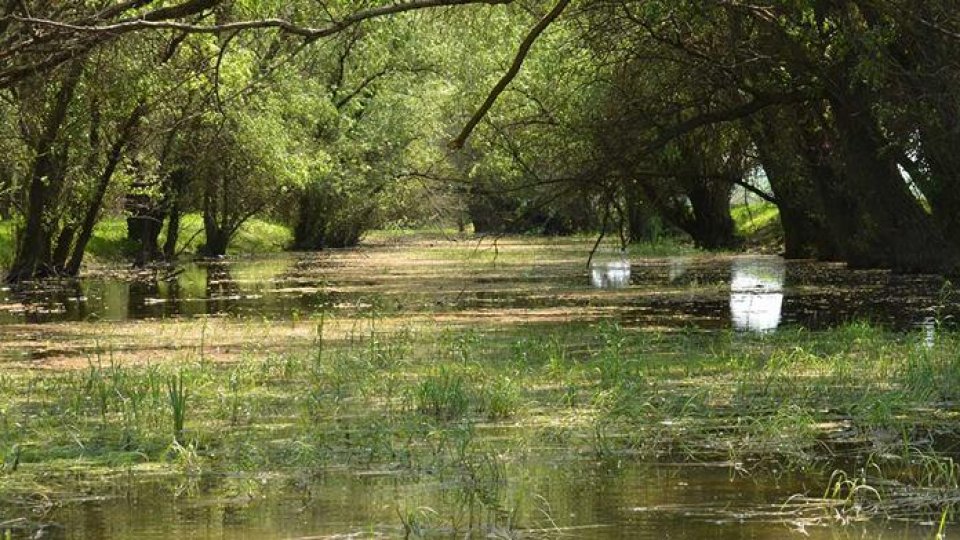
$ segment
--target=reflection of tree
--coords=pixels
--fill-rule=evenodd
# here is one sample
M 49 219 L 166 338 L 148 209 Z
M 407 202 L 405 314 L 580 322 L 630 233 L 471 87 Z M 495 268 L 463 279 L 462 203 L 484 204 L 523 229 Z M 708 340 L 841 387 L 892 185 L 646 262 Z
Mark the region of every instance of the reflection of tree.
M 740 291 L 745 290 L 762 289 L 770 291 L 778 291 L 783 288 L 785 277 L 785 266 L 784 261 L 778 259 L 764 260 L 751 260 L 735 259 L 731 266 L 731 289 Z
M 130 283 L 129 292 L 129 301 L 127 305 L 127 319 L 136 319 L 148 316 L 156 316 L 158 311 L 162 314 L 164 307 L 160 305 L 148 303 L 148 299 L 158 298 L 159 294 L 159 284 L 154 275 L 154 277 L 138 279 Z
M 220 263 L 212 263 L 206 266 L 206 285 L 207 313 L 210 314 L 220 313 L 229 311 L 234 305 L 239 293 L 239 288 L 232 276 L 228 265 Z
M 88 303 L 84 289 L 79 280 L 70 280 L 64 287 L 58 301 L 63 303 L 64 307 L 64 319 L 69 320 L 84 320 L 87 316 L 89 312 Z
M 614 289 L 623 288 L 629 286 L 631 271 L 629 263 L 608 263 L 605 265 L 596 265 L 591 268 L 591 281 L 594 287 L 604 289 Z

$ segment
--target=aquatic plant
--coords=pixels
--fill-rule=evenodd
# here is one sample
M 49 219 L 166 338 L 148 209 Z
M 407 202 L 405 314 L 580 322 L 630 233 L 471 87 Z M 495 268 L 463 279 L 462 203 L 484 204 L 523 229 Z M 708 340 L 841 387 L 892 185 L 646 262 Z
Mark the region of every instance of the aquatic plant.
M 449 420 L 461 417 L 469 411 L 471 403 L 467 382 L 462 374 L 448 367 L 441 367 L 425 377 L 418 383 L 414 391 L 414 402 L 417 411 L 440 420 Z
M 171 414 L 173 429 L 173 436 L 174 442 L 178 445 L 184 444 L 184 424 L 186 412 L 187 399 L 188 395 L 184 382 L 184 373 L 181 369 L 176 376 L 171 376 L 167 381 L 167 390 L 168 402 Z

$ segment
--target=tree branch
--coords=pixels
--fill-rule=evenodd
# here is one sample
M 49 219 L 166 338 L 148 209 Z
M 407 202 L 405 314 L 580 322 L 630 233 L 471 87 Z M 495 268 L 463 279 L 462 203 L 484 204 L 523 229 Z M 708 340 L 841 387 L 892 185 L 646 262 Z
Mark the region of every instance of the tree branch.
M 806 100 L 807 96 L 800 92 L 789 92 L 791 93 L 761 95 L 749 102 L 727 109 L 698 115 L 662 130 L 656 138 L 642 146 L 640 150 L 641 154 L 656 151 L 665 146 L 675 139 L 704 126 L 734 121 L 745 118 L 770 106 L 781 104 L 796 103 Z
M 47 19 L 15 16 L 10 16 L 14 20 L 26 24 L 49 27 L 83 33 L 117 35 L 136 31 L 173 29 L 189 33 L 217 34 L 256 29 L 275 29 L 305 38 L 312 41 L 333 35 L 366 20 L 422 9 L 449 6 L 473 4 L 507 4 L 513 0 L 410 0 L 358 11 L 322 27 L 311 27 L 301 26 L 285 19 L 271 18 L 210 25 L 202 25 L 179 22 L 170 20 L 199 12 L 217 3 L 221 0 L 193 0 L 184 4 L 161 9 L 139 18 L 103 25 L 74 24 Z
M 188 0 L 182 3 L 148 12 L 141 17 L 121 20 L 111 24 L 103 24 L 89 18 L 71 22 L 32 17 L 27 14 L 9 14 L 0 18 L 0 23 L 18 22 L 29 29 L 25 32 L 30 38 L 4 46 L 0 51 L 0 88 L 8 87 L 23 79 L 52 69 L 93 48 L 128 33 L 150 30 L 175 30 L 190 34 L 219 34 L 253 30 L 274 29 L 284 33 L 301 37 L 308 43 L 334 35 L 367 20 L 423 9 L 476 4 L 498 5 L 510 3 L 514 0 L 405 0 L 355 12 L 328 22 L 326 26 L 316 27 L 303 26 L 285 19 L 271 18 L 205 25 L 174 20 L 198 14 L 218 4 L 223 0 Z M 131 1 L 110 12 L 119 15 L 120 7 L 127 9 L 151 3 Z M 39 55 L 24 62 L 14 61 Z
M 531 30 L 521 44 L 511 66 L 508 70 L 493 88 L 482 105 L 470 119 L 456 139 L 450 142 L 450 147 L 454 149 L 461 149 L 475 128 L 492 107 L 500 95 L 518 74 L 526 57 L 533 45 L 546 28 L 557 19 L 570 2 L 570 0 L 559 0 L 552 10 L 539 21 Z

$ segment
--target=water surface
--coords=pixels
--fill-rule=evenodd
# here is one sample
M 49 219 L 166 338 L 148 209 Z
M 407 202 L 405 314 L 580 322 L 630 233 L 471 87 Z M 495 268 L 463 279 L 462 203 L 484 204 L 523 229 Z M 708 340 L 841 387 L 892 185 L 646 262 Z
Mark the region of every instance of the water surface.
M 949 321 L 960 309 L 944 279 L 934 276 L 903 276 L 881 271 L 854 271 L 838 265 L 763 256 L 681 257 L 630 260 L 614 252 L 587 265 L 583 244 L 545 246 L 518 242 L 497 247 L 502 253 L 444 244 L 282 255 L 246 260 L 190 263 L 175 271 L 166 269 L 141 274 L 27 285 L 0 290 L 0 330 L 23 335 L 3 353 L 55 334 L 58 347 L 69 346 L 70 332 L 56 332 L 61 325 L 72 330 L 86 321 L 129 323 L 219 315 L 247 321 L 297 321 L 324 313 L 347 317 L 418 318 L 475 327 L 535 322 L 557 325 L 609 319 L 634 328 L 728 330 L 764 333 L 790 327 L 820 329 L 863 319 L 896 329 L 921 330 L 931 341 L 937 325 Z M 628 461 L 597 462 L 582 456 L 533 454 L 519 461 L 504 460 L 488 486 L 449 471 L 321 469 L 276 476 L 214 475 L 157 479 L 134 474 L 116 479 L 109 492 L 39 508 L 35 503 L 0 507 L 0 528 L 15 538 L 171 538 L 336 538 L 405 536 L 404 522 L 433 537 L 461 537 L 469 521 L 491 537 L 654 538 L 930 538 L 934 525 L 912 521 L 839 519 L 834 511 L 815 506 L 783 505 L 794 494 L 821 491 L 827 480 L 817 475 L 793 477 L 735 475 L 731 466 L 648 465 Z
M 0 324 L 103 320 L 116 321 L 221 315 L 275 320 L 302 317 L 325 309 L 344 313 L 373 309 L 384 315 L 455 313 L 473 310 L 518 310 L 569 309 L 573 318 L 584 309 L 612 308 L 609 315 L 630 326 L 724 329 L 765 332 L 788 326 L 822 329 L 853 321 L 868 321 L 898 329 L 921 327 L 933 320 L 945 323 L 960 311 L 960 306 L 941 277 L 897 275 L 886 271 L 854 271 L 837 264 L 795 261 L 766 256 L 698 257 L 597 262 L 585 269 L 582 259 L 553 259 L 549 254 L 518 263 L 412 258 L 380 252 L 373 264 L 354 253 L 283 255 L 263 259 L 188 264 L 175 273 L 145 273 L 134 280 L 103 277 L 2 289 L 0 293 Z

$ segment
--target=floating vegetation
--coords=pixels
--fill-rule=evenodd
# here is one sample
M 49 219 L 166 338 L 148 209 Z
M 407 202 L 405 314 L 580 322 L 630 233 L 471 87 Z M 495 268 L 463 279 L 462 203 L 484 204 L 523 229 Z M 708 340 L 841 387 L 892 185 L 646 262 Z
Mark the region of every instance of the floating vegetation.
M 2 338 L 13 349 L 43 341 L 47 355 L 7 365 L 0 375 L 0 513 L 16 533 L 52 523 L 83 528 L 79 509 L 89 504 L 114 517 L 130 510 L 130 501 L 147 500 L 159 513 L 141 527 L 177 524 L 178 507 L 208 505 L 236 520 L 207 530 L 273 536 L 281 529 L 257 529 L 252 522 L 284 523 L 283 536 L 328 535 L 550 537 L 563 534 L 614 539 L 635 526 L 669 527 L 679 535 L 697 536 L 718 525 L 775 537 L 791 531 L 871 536 L 896 524 L 928 537 L 952 527 L 958 500 L 956 403 L 960 402 L 960 335 L 939 324 L 931 341 L 925 328 L 903 333 L 860 321 L 821 331 L 790 327 L 767 332 L 635 326 L 615 316 L 501 324 L 446 305 L 433 315 L 398 316 L 389 298 L 373 296 L 344 312 L 332 302 L 315 311 L 298 309 L 282 320 L 222 316 L 124 322 L 52 323 L 41 330 L 19 327 Z M 198 512 L 185 512 L 184 531 L 198 526 Z M 300 518 L 290 512 L 316 508 L 335 509 Z M 454 316 L 471 324 L 438 322 Z

